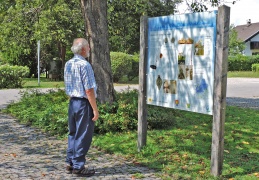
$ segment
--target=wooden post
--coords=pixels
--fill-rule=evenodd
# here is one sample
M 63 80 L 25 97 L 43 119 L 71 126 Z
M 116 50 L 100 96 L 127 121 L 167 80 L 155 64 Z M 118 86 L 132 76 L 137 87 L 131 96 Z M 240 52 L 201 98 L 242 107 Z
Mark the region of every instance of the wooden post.
M 139 71 L 139 85 L 138 104 L 138 151 L 140 151 L 142 147 L 146 145 L 147 137 L 147 112 L 146 93 L 146 74 L 147 54 L 147 50 L 148 44 L 147 37 L 148 17 L 146 16 L 142 16 L 140 20 L 140 52 Z
M 211 175 L 218 176 L 222 174 L 223 162 L 224 140 L 224 125 L 225 121 L 226 101 L 227 74 L 228 63 L 227 58 L 228 60 L 228 52 L 229 32 L 230 12 L 230 8 L 224 5 L 219 7 L 218 11 L 217 22 L 217 28 L 216 51 L 216 59 L 215 63 L 214 82 L 214 98 L 213 117 L 212 138 L 211 161 Z

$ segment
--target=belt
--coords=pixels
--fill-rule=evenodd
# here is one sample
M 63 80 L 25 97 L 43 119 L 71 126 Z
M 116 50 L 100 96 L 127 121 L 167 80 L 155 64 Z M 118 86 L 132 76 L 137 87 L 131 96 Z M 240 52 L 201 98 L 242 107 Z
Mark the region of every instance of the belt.
M 87 98 L 83 97 L 70 97 L 70 100 L 89 100 Z

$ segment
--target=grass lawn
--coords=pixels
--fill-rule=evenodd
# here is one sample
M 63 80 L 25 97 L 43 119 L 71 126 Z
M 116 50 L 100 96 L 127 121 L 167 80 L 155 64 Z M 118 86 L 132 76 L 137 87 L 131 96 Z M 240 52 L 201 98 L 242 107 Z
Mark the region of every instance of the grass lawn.
M 242 77 L 245 78 L 259 78 L 259 74 L 258 72 L 248 71 L 229 71 L 228 74 L 228 78 Z
M 226 113 L 224 141 L 224 159 L 222 177 L 213 177 L 210 173 L 212 129 L 212 116 L 180 110 L 175 110 L 175 116 L 171 118 L 176 124 L 172 127 L 161 130 L 149 130 L 147 137 L 147 145 L 143 148 L 141 152 L 137 152 L 137 131 L 128 131 L 95 135 L 93 141 L 93 145 L 109 153 L 119 154 L 124 157 L 132 161 L 137 165 L 143 165 L 157 170 L 163 179 L 211 179 L 216 180 L 220 179 L 243 180 L 259 180 L 259 111 L 250 109 L 227 106 Z M 228 78 L 242 77 L 247 78 L 259 78 L 259 74 L 252 72 L 228 72 Z M 41 87 L 64 87 L 63 81 L 49 81 L 41 77 Z M 38 87 L 38 79 L 25 79 L 25 87 L 29 88 Z M 137 84 L 138 80 L 136 79 L 129 83 L 125 79 L 114 85 Z M 21 111 L 18 107 L 17 111 Z
M 64 81 L 51 81 L 48 79 L 44 77 L 41 77 L 40 80 L 40 87 L 38 83 L 38 78 L 25 78 L 23 82 L 24 83 L 23 87 L 26 88 L 58 88 L 64 88 Z M 114 83 L 114 86 L 121 86 L 133 84 L 138 84 L 138 78 L 133 79 L 132 81 L 128 81 L 126 77 L 123 77 L 118 83 Z
M 51 88 L 58 87 L 63 88 L 64 86 L 64 82 L 62 81 L 49 81 L 51 80 L 44 78 L 46 77 L 41 77 L 40 80 L 40 87 L 38 84 L 38 79 L 36 78 L 25 78 L 23 82 L 24 83 L 23 87 L 26 88 Z M 259 78 L 259 73 L 254 72 L 250 71 L 240 71 L 238 72 L 228 72 L 228 78 L 242 77 L 247 78 Z M 118 86 L 134 84 L 138 84 L 139 82 L 138 77 L 133 79 L 132 81 L 128 81 L 127 77 L 123 77 L 118 83 L 114 83 L 114 86 Z
M 25 78 L 23 82 L 24 83 L 23 86 L 25 88 L 59 88 L 57 87 L 62 88 L 64 87 L 64 81 L 51 81 L 48 79 L 44 77 L 40 77 L 40 86 L 38 83 L 38 78 Z
M 178 111 L 174 118 L 176 122 L 175 126 L 169 129 L 148 131 L 147 140 L 147 145 L 141 152 L 137 152 L 137 132 L 108 133 L 104 135 L 94 135 L 93 145 L 97 146 L 109 153 L 119 154 L 134 161 L 134 163 L 144 165 L 156 169 L 163 174 L 161 179 L 219 179 L 211 176 L 210 172 L 212 129 L 212 116 L 184 111 Z M 224 156 L 223 171 L 222 175 L 220 179 L 229 179 L 252 180 L 259 179 L 259 114 L 257 110 L 246 109 L 234 107 L 227 107 L 226 115 L 225 130 Z

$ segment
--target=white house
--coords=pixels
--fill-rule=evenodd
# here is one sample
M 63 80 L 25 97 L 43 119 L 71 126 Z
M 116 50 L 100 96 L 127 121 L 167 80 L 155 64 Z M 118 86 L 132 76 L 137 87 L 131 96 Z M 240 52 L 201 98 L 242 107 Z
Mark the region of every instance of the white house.
M 255 23 L 252 23 L 250 19 L 249 19 L 245 25 L 240 25 L 235 27 L 235 31 L 236 30 L 238 34 L 238 38 L 245 42 L 246 47 L 244 51 L 244 54 L 249 56 L 259 54 L 259 22 Z

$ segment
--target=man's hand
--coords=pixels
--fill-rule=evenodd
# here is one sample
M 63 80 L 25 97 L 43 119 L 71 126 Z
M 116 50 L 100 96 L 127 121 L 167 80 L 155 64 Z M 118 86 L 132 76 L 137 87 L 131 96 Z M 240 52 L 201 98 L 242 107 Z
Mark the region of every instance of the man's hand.
M 93 112 L 94 118 L 93 116 L 92 120 L 95 121 L 99 118 L 99 114 L 96 102 L 95 93 L 93 88 L 86 90 L 86 94 L 90 104 L 91 104 L 92 110 L 93 108 Z
M 93 111 L 94 117 L 93 116 L 92 120 L 95 121 L 99 118 L 99 112 L 97 111 Z

